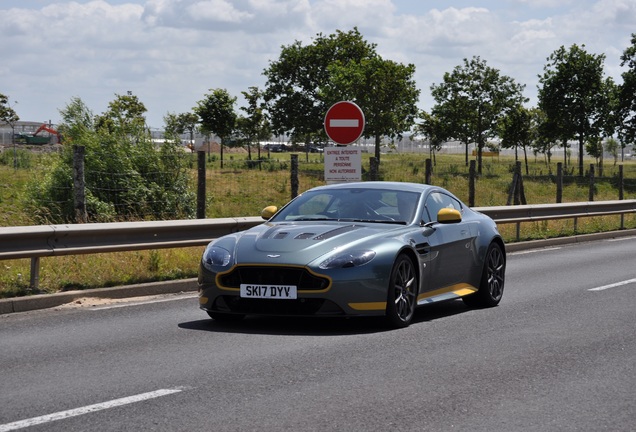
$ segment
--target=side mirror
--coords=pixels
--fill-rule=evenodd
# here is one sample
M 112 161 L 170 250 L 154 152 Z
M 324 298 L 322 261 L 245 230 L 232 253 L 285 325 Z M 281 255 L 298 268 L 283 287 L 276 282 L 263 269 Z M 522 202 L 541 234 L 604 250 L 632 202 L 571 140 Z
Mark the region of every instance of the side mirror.
M 443 208 L 438 212 L 437 217 L 437 221 L 442 224 L 452 224 L 461 222 L 462 219 L 461 214 L 458 210 L 449 208 Z
M 273 206 L 268 206 L 263 209 L 261 213 L 261 217 L 265 220 L 269 220 L 278 210 L 278 208 L 277 207 L 272 205 Z

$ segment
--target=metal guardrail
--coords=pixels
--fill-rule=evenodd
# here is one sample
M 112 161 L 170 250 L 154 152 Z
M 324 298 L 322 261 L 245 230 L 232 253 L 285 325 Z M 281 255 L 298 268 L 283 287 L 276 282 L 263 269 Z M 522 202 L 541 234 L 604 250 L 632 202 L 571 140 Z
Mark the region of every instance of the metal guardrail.
M 43 257 L 154 249 L 202 246 L 223 235 L 247 229 L 263 222 L 261 217 L 134 222 L 57 225 L 14 227 L 0 228 L 0 260 L 31 258 L 31 288 L 37 288 L 39 280 L 39 260 Z M 609 201 L 489 207 L 476 207 L 472 209 L 488 215 L 499 224 L 517 223 L 517 234 L 521 223 L 545 220 L 616 215 L 636 213 L 636 200 Z
M 205 245 L 213 239 L 234 232 L 244 230 L 263 222 L 261 217 L 246 217 L 242 218 L 231 218 L 161 221 L 106 223 L 97 223 L 62 225 L 50 225 L 0 228 L 0 260 L 86 254 L 123 251 L 186 247 Z
M 503 224 L 529 222 L 545 220 L 564 219 L 599 216 L 627 214 L 636 212 L 636 200 L 622 200 L 618 201 L 579 202 L 573 203 L 549 204 L 507 206 L 489 207 L 476 207 L 473 209 L 488 215 L 499 224 Z

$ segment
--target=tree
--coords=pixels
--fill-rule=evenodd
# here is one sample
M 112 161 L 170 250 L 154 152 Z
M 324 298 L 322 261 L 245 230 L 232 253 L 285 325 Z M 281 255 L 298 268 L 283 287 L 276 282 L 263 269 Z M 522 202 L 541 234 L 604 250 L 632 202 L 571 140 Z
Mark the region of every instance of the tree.
M 628 70 L 622 73 L 623 82 L 619 89 L 619 94 L 618 98 L 620 126 L 619 133 L 622 142 L 623 148 L 628 144 L 634 144 L 636 141 L 636 33 L 631 34 L 631 46 L 625 49 L 621 57 L 621 67 L 627 66 Z
M 121 135 L 135 135 L 139 136 L 148 134 L 144 115 L 147 111 L 146 107 L 136 96 L 129 93 L 126 95 L 116 95 L 115 99 L 108 104 L 108 110 L 101 115 L 96 117 L 95 122 L 97 129 L 106 129 L 109 133 Z
M 534 108 L 530 110 L 531 116 L 531 141 L 530 145 L 533 150 L 534 154 L 540 153 L 544 154 L 547 168 L 551 173 L 551 163 L 552 149 L 554 146 L 554 142 L 550 139 L 542 131 L 547 121 L 545 113 L 539 108 Z
M 611 137 L 606 140 L 605 145 L 605 150 L 609 153 L 610 153 L 614 161 L 614 166 L 616 166 L 618 159 L 618 152 L 619 144 L 617 140 Z
M 414 134 L 422 136 L 429 141 L 429 151 L 434 164 L 436 163 L 435 152 L 440 150 L 444 141 L 444 137 L 448 135 L 444 129 L 445 125 L 439 118 L 425 111 L 422 111 L 419 116 L 422 120 L 422 122 L 416 125 Z
M 314 137 L 325 138 L 323 120 L 329 107 L 340 100 L 350 100 L 357 103 L 364 111 L 366 120 L 365 137 L 373 136 L 376 140 L 376 156 L 379 160 L 379 140 L 382 135 L 397 137 L 411 126 L 417 113 L 415 104 L 419 95 L 413 80 L 414 65 L 405 66 L 391 61 L 386 61 L 377 55 L 374 44 L 366 42 L 356 27 L 349 32 L 338 31 L 328 36 L 318 34 L 312 45 L 304 46 L 298 41 L 282 49 L 279 59 L 271 63 L 264 73 L 267 78 L 266 88 L 264 93 L 270 115 L 273 130 L 277 133 L 288 133 L 294 142 L 309 144 Z
M 51 166 L 44 181 L 31 183 L 29 187 L 30 207 L 36 219 L 43 223 L 75 223 L 74 198 L 73 194 L 74 174 L 73 170 L 74 158 L 73 147 L 82 145 L 85 149 L 85 184 L 86 206 L 89 222 L 109 222 L 121 220 L 142 219 L 188 218 L 194 215 L 194 194 L 188 190 L 189 177 L 186 172 L 183 154 L 176 143 L 167 141 L 157 150 L 146 131 L 145 123 L 135 121 L 135 117 L 116 117 L 110 111 L 96 118 L 80 98 L 74 98 L 60 113 L 63 122 L 58 127 L 73 142 L 73 146 L 63 146 L 59 159 Z
M 364 58 L 358 63 L 337 61 L 329 66 L 331 74 L 331 82 L 322 92 L 328 100 L 338 100 L 347 99 L 355 102 L 363 109 L 366 124 L 364 132 L 364 137 L 373 137 L 375 144 L 375 157 L 380 162 L 380 150 L 381 138 L 385 136 L 401 139 L 403 132 L 407 131 L 414 125 L 418 110 L 416 106 L 420 92 L 417 88 L 414 80 L 415 66 L 411 64 L 403 65 L 390 60 L 385 60 L 378 56 L 373 56 L 369 58 Z
M 19 121 L 19 117 L 15 111 L 9 103 L 9 97 L 1 93 L 0 94 L 0 120 L 7 124 L 13 128 L 16 122 Z
M 603 105 L 606 101 L 603 97 L 603 64 L 605 56 L 589 54 L 584 50 L 585 46 L 580 47 L 575 44 L 567 50 L 562 46 L 548 57 L 548 63 L 544 67 L 544 74 L 540 77 L 540 84 L 538 96 L 539 106 L 546 114 L 547 120 L 545 132 L 551 136 L 562 141 L 565 153 L 567 150 L 567 141 L 571 139 L 577 139 L 579 146 L 578 166 L 580 176 L 584 175 L 583 157 L 584 153 L 584 144 L 589 138 L 598 137 L 601 126 L 600 122 Z M 564 163 L 567 167 L 567 156 Z
M 247 115 L 239 118 L 237 122 L 238 129 L 247 141 L 248 157 L 251 161 L 251 147 L 253 143 L 262 140 L 267 139 L 271 134 L 268 121 L 264 111 L 265 106 L 261 101 L 263 94 L 257 87 L 252 86 L 246 91 L 242 92 L 248 105 L 240 108 Z M 260 159 L 260 145 L 258 145 L 258 159 Z
M 193 113 L 183 113 L 177 114 L 169 113 L 164 117 L 165 129 L 166 133 L 167 133 L 180 142 L 180 136 L 185 133 L 189 133 L 190 141 L 188 145 L 192 152 L 194 152 L 194 132 L 196 131 L 199 120 L 199 116 Z
M 515 161 L 518 161 L 518 149 L 521 148 L 524 153 L 524 158 L 527 176 L 529 174 L 527 148 L 532 144 L 533 138 L 533 124 L 532 111 L 526 108 L 521 105 L 517 105 L 508 111 L 500 120 L 498 126 L 498 134 L 501 139 L 501 146 L 504 148 L 514 148 L 515 152 Z
M 70 102 L 63 110 L 59 110 L 61 118 L 61 122 L 58 126 L 58 130 L 65 138 L 67 142 L 84 142 L 84 136 L 95 131 L 95 122 L 96 118 L 88 106 L 78 97 L 73 97 Z
M 602 176 L 603 171 L 602 169 L 602 165 L 604 149 L 603 142 L 601 137 L 597 135 L 598 136 L 589 136 L 585 144 L 585 149 L 588 154 L 595 158 L 596 164 L 599 169 L 599 176 Z
M 10 126 L 12 131 L 12 139 L 14 150 L 14 168 L 17 168 L 17 160 L 15 142 L 15 124 L 19 121 L 19 117 L 15 111 L 9 103 L 9 97 L 1 93 L 0 94 L 0 121 L 4 122 Z
M 499 70 L 487 66 L 486 61 L 475 55 L 471 60 L 464 59 L 463 65 L 455 67 L 452 73 L 445 73 L 441 84 L 431 86 L 432 95 L 436 102 L 431 112 L 449 125 L 448 138 L 458 139 L 466 144 L 466 162 L 468 166 L 468 144 L 477 143 L 478 173 L 482 174 L 482 151 L 488 139 L 496 136 L 498 121 L 506 111 L 527 101 L 522 92 L 525 86 L 516 83 L 512 78 L 500 74 Z
M 215 134 L 220 138 L 221 144 L 220 154 L 221 160 L 221 167 L 223 167 L 223 147 L 225 143 L 231 136 L 235 129 L 237 116 L 234 110 L 234 105 L 236 101 L 236 97 L 231 97 L 226 89 L 210 89 L 211 93 L 205 95 L 205 98 L 197 102 L 197 106 L 193 110 L 199 117 L 202 130 L 207 134 Z
M 267 79 L 264 95 L 270 115 L 273 131 L 278 134 L 285 133 L 289 134 L 294 142 L 304 142 L 308 144 L 314 135 L 323 135 L 323 120 L 327 109 L 338 100 L 327 100 L 323 92 L 330 86 L 330 65 L 337 61 L 344 63 L 351 62 L 359 63 L 363 59 L 375 55 L 375 45 L 367 43 L 355 27 L 353 30 L 345 33 L 339 30 L 334 34 L 327 36 L 319 33 L 311 45 L 303 46 L 299 40 L 288 46 L 283 46 L 278 60 L 270 63 L 269 67 L 263 72 Z

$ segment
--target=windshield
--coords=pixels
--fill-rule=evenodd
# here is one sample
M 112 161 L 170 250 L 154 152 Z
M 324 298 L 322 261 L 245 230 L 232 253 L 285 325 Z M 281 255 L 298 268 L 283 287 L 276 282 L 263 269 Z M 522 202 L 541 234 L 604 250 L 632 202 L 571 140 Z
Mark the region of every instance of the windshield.
M 412 222 L 420 194 L 415 192 L 398 191 L 389 189 L 367 189 L 354 188 L 350 189 L 330 189 L 319 191 L 308 191 L 298 197 L 280 211 L 271 221 L 328 220 L 337 220 L 392 223 L 399 223 L 406 224 Z

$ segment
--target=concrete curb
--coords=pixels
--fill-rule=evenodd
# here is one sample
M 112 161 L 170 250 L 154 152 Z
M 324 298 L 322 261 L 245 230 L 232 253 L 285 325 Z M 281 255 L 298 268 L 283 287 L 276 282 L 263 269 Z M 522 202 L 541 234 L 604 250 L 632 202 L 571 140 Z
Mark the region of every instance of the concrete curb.
M 124 298 L 168 294 L 183 292 L 193 292 L 197 290 L 197 282 L 196 278 L 182 280 L 155 282 L 126 286 L 73 291 L 51 294 L 44 294 L 5 299 L 0 299 L 0 315 L 55 307 L 72 302 L 80 298 L 92 297 L 97 298 Z M 507 252 L 513 252 L 550 247 L 608 239 L 632 236 L 636 236 L 636 229 L 625 230 L 540 240 L 512 243 L 506 245 Z
M 511 252 L 550 247 L 579 243 L 610 239 L 624 237 L 636 236 L 636 229 L 624 230 L 572 236 L 529 241 L 506 244 L 506 251 Z
M 0 315 L 5 314 L 50 308 L 69 303 L 81 298 L 110 298 L 110 299 L 157 295 L 184 292 L 192 292 L 197 290 L 197 282 L 196 278 L 182 280 L 155 282 L 126 286 L 80 290 L 71 291 L 51 294 L 41 294 L 29 296 L 5 299 L 0 299 Z

